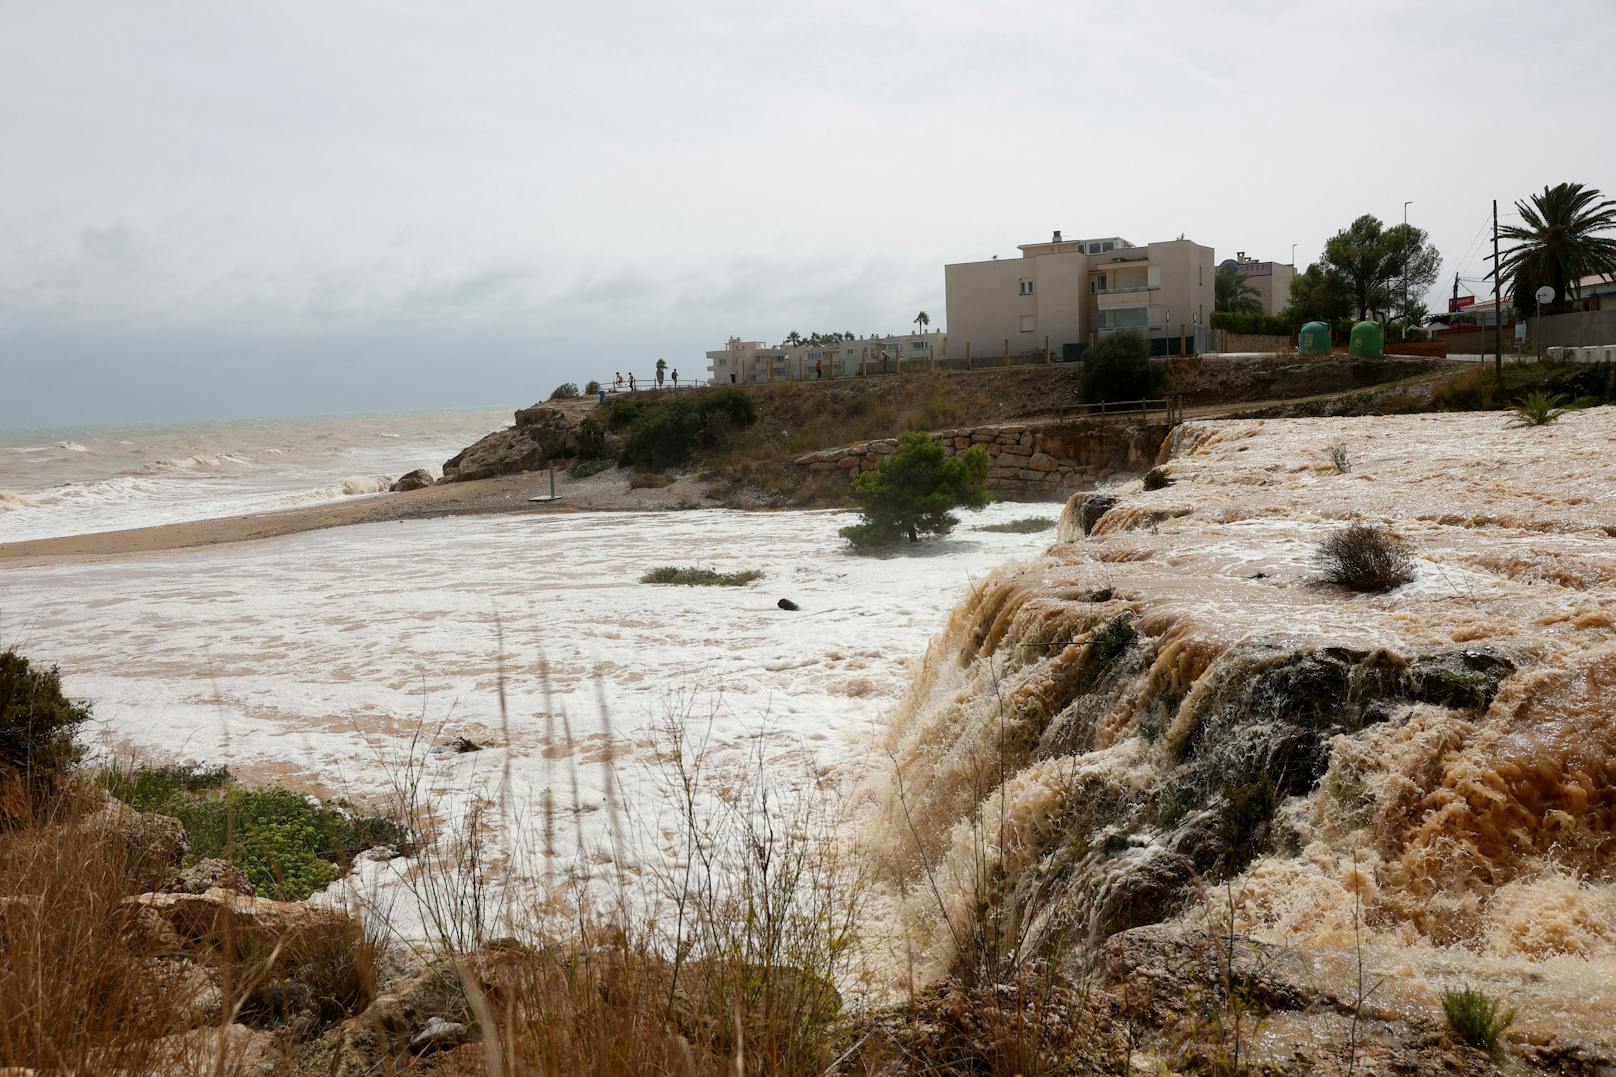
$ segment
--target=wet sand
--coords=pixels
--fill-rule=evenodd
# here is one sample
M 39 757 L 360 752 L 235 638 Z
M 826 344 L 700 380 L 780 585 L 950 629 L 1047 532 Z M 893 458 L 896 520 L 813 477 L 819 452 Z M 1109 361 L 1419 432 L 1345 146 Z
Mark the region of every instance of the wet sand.
M 660 488 L 632 489 L 626 472 L 616 469 L 575 482 L 559 471 L 556 476 L 557 503 L 532 502 L 527 499 L 550 494 L 549 474 L 534 472 L 438 486 L 418 490 L 353 498 L 280 511 L 0 544 L 0 562 L 26 563 L 64 558 L 98 559 L 277 538 L 308 531 L 359 524 L 466 515 L 695 508 L 714 504 L 694 480 L 686 477 Z

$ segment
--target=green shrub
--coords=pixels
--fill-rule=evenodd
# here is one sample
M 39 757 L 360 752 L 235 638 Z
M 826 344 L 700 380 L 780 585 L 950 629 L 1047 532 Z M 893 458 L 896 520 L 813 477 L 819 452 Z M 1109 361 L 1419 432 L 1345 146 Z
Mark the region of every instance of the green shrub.
M 548 398 L 552 401 L 578 398 L 581 394 L 576 383 L 566 382 L 556 387 Z
M 1298 327 L 1287 317 L 1254 313 L 1239 313 L 1224 311 L 1213 311 L 1210 324 L 1214 328 L 1240 334 L 1289 336 L 1295 333 Z
M 1501 1000 L 1493 998 L 1478 989 L 1466 987 L 1460 990 L 1446 990 L 1443 995 L 1443 1006 L 1449 1026 L 1459 1037 L 1472 1046 L 1491 1051 L 1502 1034 L 1515 1021 L 1516 1011 L 1512 1009 L 1500 1015 Z
M 71 701 L 62 693 L 59 668 L 36 666 L 12 647 L 0 652 L 0 771 L 15 769 L 21 776 L 28 795 L 36 804 L 55 787 L 62 774 L 83 756 L 76 738 L 78 728 L 91 717 L 89 705 Z
M 957 507 L 981 508 L 990 502 L 985 485 L 991 458 L 983 447 L 974 446 L 952 457 L 944 446 L 924 433 L 912 431 L 901 434 L 897 450 L 882 459 L 875 471 L 862 473 L 852 484 L 851 494 L 863 517 L 863 522 L 840 529 L 840 534 L 858 548 L 874 548 L 891 545 L 906 537 L 911 542 L 918 542 L 920 533 L 947 534 L 959 521 L 949 511 Z
M 1161 389 L 1165 375 L 1160 366 L 1151 362 L 1149 341 L 1139 333 L 1131 330 L 1107 334 L 1084 352 L 1079 392 L 1083 401 L 1090 403 L 1133 400 L 1153 398 Z
M 608 420 L 613 428 L 628 427 L 628 432 L 620 462 L 657 470 L 685 465 L 696 451 L 718 447 L 735 431 L 756 423 L 758 415 L 756 403 L 750 394 L 734 389 L 714 389 L 694 392 L 643 404 L 638 401 L 616 401 Z
M 1553 395 L 1540 390 L 1530 393 L 1512 409 L 1516 415 L 1512 425 L 1531 426 L 1543 426 L 1556 422 L 1568 409 L 1561 406 L 1565 398 L 1557 394 Z
M 172 816 L 180 821 L 187 835 L 189 862 L 211 857 L 225 858 L 240 868 L 262 895 L 285 900 L 301 900 L 331 884 L 358 852 L 379 845 L 406 846 L 406 835 L 398 823 L 376 816 L 355 816 L 341 802 L 325 804 L 279 786 L 251 789 L 236 784 L 225 768 L 145 767 L 128 770 L 114 766 L 103 772 L 102 781 L 111 794 L 136 809 Z
M 578 447 L 577 456 L 583 459 L 594 459 L 603 456 L 606 450 L 606 431 L 599 421 L 593 418 L 584 418 L 578 423 L 577 434 Z
M 742 586 L 762 578 L 764 573 L 757 570 L 747 570 L 731 573 L 722 573 L 710 568 L 670 566 L 662 566 L 652 570 L 641 577 L 640 582 L 650 584 L 701 586 Z
M 607 459 L 589 459 L 580 461 L 571 468 L 570 473 L 574 479 L 583 479 L 607 470 L 615 466 L 613 462 Z
M 1034 516 L 1013 521 L 984 525 L 974 528 L 974 530 L 985 532 L 1016 534 L 1030 534 L 1053 529 L 1058 523 L 1052 517 Z

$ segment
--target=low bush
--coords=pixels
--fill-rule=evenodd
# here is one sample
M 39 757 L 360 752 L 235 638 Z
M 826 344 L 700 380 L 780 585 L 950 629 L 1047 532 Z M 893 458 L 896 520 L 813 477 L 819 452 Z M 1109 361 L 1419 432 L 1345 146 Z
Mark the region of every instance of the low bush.
M 612 461 L 605 459 L 585 459 L 575 464 L 570 471 L 570 475 L 575 479 L 583 479 L 610 469 L 615 466 Z
M 589 380 L 585 387 L 585 395 L 592 396 L 597 395 L 601 387 L 600 381 L 595 380 Z
M 1500 1014 L 1501 1000 L 1489 996 L 1478 989 L 1468 987 L 1458 990 L 1446 990 L 1443 995 L 1443 1005 L 1449 1027 L 1466 1043 L 1485 1050 L 1492 1050 L 1502 1033 L 1515 1021 L 1516 1011 L 1512 1010 Z
M 78 728 L 91 717 L 90 706 L 70 700 L 62 693 L 59 668 L 38 666 L 10 647 L 0 653 L 0 825 L 10 816 L 28 817 L 59 784 L 66 771 L 81 758 L 82 750 L 76 739 Z
M 972 530 L 985 532 L 1014 534 L 1030 534 L 1050 530 L 1058 524 L 1052 517 L 1036 516 L 1017 520 L 979 526 Z
M 548 398 L 552 401 L 578 398 L 581 394 L 576 383 L 566 382 L 556 387 Z
M 743 586 L 762 578 L 764 573 L 755 569 L 729 573 L 721 573 L 713 569 L 690 566 L 661 566 L 650 571 L 641 577 L 640 582 L 650 584 L 698 586 Z
M 225 858 L 240 868 L 262 895 L 299 901 L 331 884 L 357 853 L 379 845 L 404 846 L 405 830 L 390 819 L 353 814 L 343 802 L 325 804 L 279 786 L 252 789 L 237 785 L 224 768 L 158 767 L 125 768 L 113 765 L 101 777 L 111 795 L 137 809 L 178 818 L 187 833 L 189 862 L 211 857 Z
M 952 457 L 940 442 L 919 431 L 908 431 L 900 436 L 896 450 L 882 458 L 875 471 L 861 473 L 852 485 L 852 494 L 863 518 L 861 523 L 841 528 L 839 533 L 858 549 L 880 548 L 903 541 L 916 542 L 921 534 L 946 535 L 959 521 L 950 511 L 957 507 L 982 508 L 990 501 L 985 486 L 991 458 L 983 447 L 976 444 Z
M 1254 313 L 1240 313 L 1225 311 L 1214 311 L 1211 317 L 1211 327 L 1239 334 L 1291 336 L 1300 328 L 1287 317 Z
M 1083 353 L 1079 393 L 1083 401 L 1090 403 L 1133 400 L 1152 398 L 1161 391 L 1164 380 L 1164 369 L 1150 361 L 1150 345 L 1145 337 L 1133 330 L 1107 334 Z
M 1355 522 L 1326 536 L 1318 546 L 1315 557 L 1323 582 L 1365 593 L 1384 593 L 1412 581 L 1415 577 L 1410 544 L 1388 528 L 1361 522 Z
M 577 430 L 578 457 L 584 459 L 595 459 L 603 456 L 606 451 L 606 430 L 599 421 L 593 418 L 584 418 L 579 422 Z
M 1325 455 L 1337 473 L 1342 474 L 1348 473 L 1351 468 L 1350 459 L 1346 445 L 1340 442 L 1335 442 L 1325 447 Z

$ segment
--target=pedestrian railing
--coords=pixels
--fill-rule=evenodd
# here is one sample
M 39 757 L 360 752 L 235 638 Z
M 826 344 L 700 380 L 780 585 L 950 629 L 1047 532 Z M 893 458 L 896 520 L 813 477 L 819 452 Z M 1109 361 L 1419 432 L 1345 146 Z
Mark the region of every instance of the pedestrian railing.
M 1063 417 L 1080 418 L 1096 418 L 1104 421 L 1113 418 L 1150 418 L 1159 413 L 1163 421 L 1169 424 L 1183 421 L 1183 410 L 1181 396 L 1159 398 L 1143 398 L 1134 400 L 1082 403 L 1059 409 L 1058 413 Z

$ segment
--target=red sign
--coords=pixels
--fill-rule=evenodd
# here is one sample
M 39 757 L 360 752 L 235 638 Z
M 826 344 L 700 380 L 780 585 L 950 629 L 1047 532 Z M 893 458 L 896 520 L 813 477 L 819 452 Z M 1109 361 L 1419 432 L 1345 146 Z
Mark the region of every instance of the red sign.
M 1460 296 L 1450 298 L 1449 307 L 1449 313 L 1456 312 L 1471 306 L 1475 303 L 1475 296 Z

